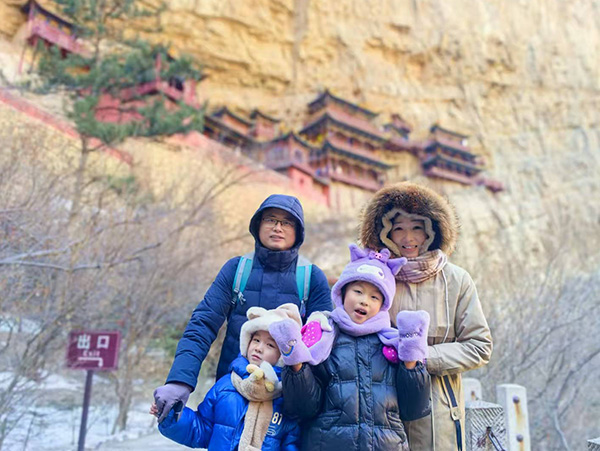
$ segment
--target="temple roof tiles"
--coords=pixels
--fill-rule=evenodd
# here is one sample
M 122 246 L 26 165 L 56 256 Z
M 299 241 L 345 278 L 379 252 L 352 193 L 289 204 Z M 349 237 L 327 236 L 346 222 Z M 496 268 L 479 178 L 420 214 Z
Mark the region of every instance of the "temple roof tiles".
M 422 163 L 424 166 L 435 165 L 438 161 L 442 161 L 450 164 L 457 165 L 476 172 L 480 172 L 484 169 L 480 166 L 476 165 L 465 162 L 465 161 L 453 158 L 443 155 L 437 154 L 423 160 Z
M 372 124 L 367 121 L 361 120 L 357 118 L 344 118 L 332 111 L 327 111 L 315 120 L 305 126 L 299 133 L 303 134 L 320 125 L 324 122 L 330 122 L 335 125 L 345 129 L 352 130 L 357 132 L 379 142 L 385 141 L 385 139 L 382 135 L 380 130 Z
M 478 157 L 469 148 L 462 145 L 461 143 L 439 137 L 435 138 L 424 142 L 420 145 L 424 149 L 428 149 L 434 147 L 438 145 L 447 149 L 451 150 L 456 151 L 471 159 Z
M 315 150 L 319 147 L 312 145 L 294 132 L 289 132 L 284 135 L 281 135 L 275 138 L 260 144 L 265 147 L 272 143 L 286 141 L 290 139 L 290 138 L 308 150 Z
M 206 126 L 215 126 L 219 128 L 224 130 L 239 139 L 244 140 L 252 144 L 256 144 L 256 142 L 250 135 L 244 134 L 222 122 L 219 117 L 209 116 L 211 115 L 206 115 L 204 118 Z
M 75 28 L 73 24 L 60 16 L 61 12 L 57 7 L 57 4 L 53 2 L 44 0 L 30 0 L 22 5 L 21 10 L 26 13 L 29 13 L 31 6 L 34 6 L 41 11 L 46 15 L 51 17 L 59 22 L 64 25 L 72 29 Z
M 255 120 L 257 116 L 259 116 L 269 121 L 274 123 L 278 123 L 282 121 L 281 120 L 268 115 L 264 113 L 257 109 L 253 109 L 249 116 L 251 120 L 252 119 Z
M 309 109 L 311 109 L 319 103 L 327 99 L 330 99 L 337 103 L 350 108 L 356 111 L 358 111 L 364 114 L 370 118 L 375 118 L 380 113 L 377 113 L 341 98 L 334 95 L 327 89 L 322 93 L 314 100 L 308 104 Z
M 437 124 L 434 124 L 430 129 L 430 133 L 434 133 L 438 130 L 444 133 L 452 135 L 462 139 L 467 139 L 469 135 L 465 135 L 448 129 L 446 129 Z
M 234 113 L 225 106 L 224 106 L 215 111 L 210 115 L 214 117 L 220 118 L 225 115 L 228 115 L 238 121 L 249 127 L 252 126 L 252 122 Z

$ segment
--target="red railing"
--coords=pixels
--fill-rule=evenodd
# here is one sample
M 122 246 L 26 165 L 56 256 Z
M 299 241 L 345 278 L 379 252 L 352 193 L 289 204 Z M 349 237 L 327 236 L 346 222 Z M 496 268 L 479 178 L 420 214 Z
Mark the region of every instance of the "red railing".
M 151 80 L 153 81 L 146 82 L 131 88 L 124 89 L 120 95 L 120 98 L 125 101 L 130 100 L 131 98 L 144 95 L 154 91 L 158 91 L 163 93 L 172 99 L 177 101 L 182 100 L 187 104 L 191 106 L 199 106 L 192 89 L 186 96 L 186 92 L 169 85 L 168 81 L 160 80 Z
M 78 42 L 73 36 L 67 34 L 61 30 L 49 24 L 44 20 L 33 18 L 30 22 L 30 32 L 29 37 L 38 36 L 42 38 L 50 43 L 55 45 L 72 53 L 83 54 L 87 52 L 84 46 Z

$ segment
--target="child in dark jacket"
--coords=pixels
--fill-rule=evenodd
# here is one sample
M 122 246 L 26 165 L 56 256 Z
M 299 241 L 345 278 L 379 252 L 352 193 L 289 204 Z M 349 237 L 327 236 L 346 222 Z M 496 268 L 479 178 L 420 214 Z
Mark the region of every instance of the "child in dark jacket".
M 286 366 L 282 372 L 283 394 L 285 411 L 304 421 L 302 449 L 309 450 L 322 449 L 395 451 L 408 448 L 407 439 L 402 421 L 414 420 L 430 414 L 430 379 L 423 363 L 427 350 L 426 340 L 429 317 L 425 312 L 399 312 L 398 323 L 402 329 L 402 335 L 390 326 L 389 309 L 395 293 L 395 275 L 406 262 L 405 258 L 389 259 L 390 253 L 387 249 L 378 252 L 351 245 L 351 260 L 332 289 L 332 296 L 336 309 L 329 314 L 329 321 L 309 321 L 303 329 L 289 320 L 272 323 L 269 330 L 281 350 Z
M 240 335 L 240 356 L 232 362 L 229 373 L 221 378 L 210 390 L 196 412 L 186 407 L 181 411 L 181 418 L 177 422 L 175 409 L 171 410 L 168 415 L 159 425 L 159 431 L 165 436 L 181 444 L 194 448 L 206 448 L 210 451 L 226 450 L 253 451 L 263 450 L 276 451 L 295 451 L 299 449 L 300 430 L 297 422 L 283 415 L 282 389 L 280 380 L 282 361 L 280 351 L 267 330 L 271 323 L 287 319 L 296 323 L 300 328 L 301 322 L 298 307 L 294 304 L 284 304 L 270 311 L 257 306 L 248 309 L 247 315 L 248 321 L 243 324 Z M 158 408 L 154 402 L 150 410 L 151 414 L 158 416 Z

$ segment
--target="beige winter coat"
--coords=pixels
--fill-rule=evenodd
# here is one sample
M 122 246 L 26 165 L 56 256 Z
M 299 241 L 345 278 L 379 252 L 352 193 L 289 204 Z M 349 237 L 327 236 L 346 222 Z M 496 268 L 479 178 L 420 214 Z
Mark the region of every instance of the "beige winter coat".
M 465 449 L 464 434 L 464 406 L 460 373 L 482 366 L 489 361 L 492 350 L 492 341 L 490 331 L 482 310 L 474 282 L 465 270 L 448 262 L 441 272 L 418 284 L 397 281 L 397 293 L 390 313 L 393 323 L 399 310 L 425 310 L 430 314 L 428 370 L 432 376 L 432 416 L 405 424 L 411 451 L 443 451 L 457 450 L 455 419 L 459 419 L 461 424 L 463 449 Z M 433 220 L 436 237 L 430 250 L 439 248 L 448 255 L 454 250 L 458 229 L 457 221 L 451 206 L 437 193 L 418 185 L 407 183 L 401 183 L 381 189 L 373 198 L 365 210 L 361 226 L 360 240 L 363 245 L 372 248 L 384 247 L 378 235 L 382 228 L 381 217 L 394 207 L 399 207 L 408 212 L 429 217 Z M 451 409 L 450 396 L 443 384 L 443 375 L 448 375 L 458 406 Z

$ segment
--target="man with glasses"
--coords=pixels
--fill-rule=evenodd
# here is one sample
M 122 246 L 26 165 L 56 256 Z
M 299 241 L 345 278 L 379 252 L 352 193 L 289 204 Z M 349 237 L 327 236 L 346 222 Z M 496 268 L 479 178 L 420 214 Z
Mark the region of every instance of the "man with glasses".
M 220 328 L 227 318 L 228 324 L 217 370 L 217 380 L 228 372 L 229 365 L 238 356 L 240 328 L 246 319 L 246 312 L 250 307 L 259 306 L 268 310 L 290 302 L 301 305 L 297 284 L 296 272 L 299 255 L 298 251 L 304 240 L 304 220 L 302 207 L 298 199 L 292 196 L 276 194 L 268 197 L 261 205 L 251 219 L 249 229 L 255 240 L 255 250 L 251 260 L 252 267 L 241 296 L 237 299 L 233 292 L 241 256 L 230 259 L 222 268 L 200 303 L 194 311 L 177 348 L 176 355 L 165 385 L 156 389 L 154 395 L 159 414 L 158 421 L 162 421 L 176 403 L 181 407 L 186 403 L 190 393 L 195 387 L 200 368 Z M 330 290 L 325 275 L 316 265 L 310 265 L 310 284 L 303 321 L 313 312 L 331 310 Z

